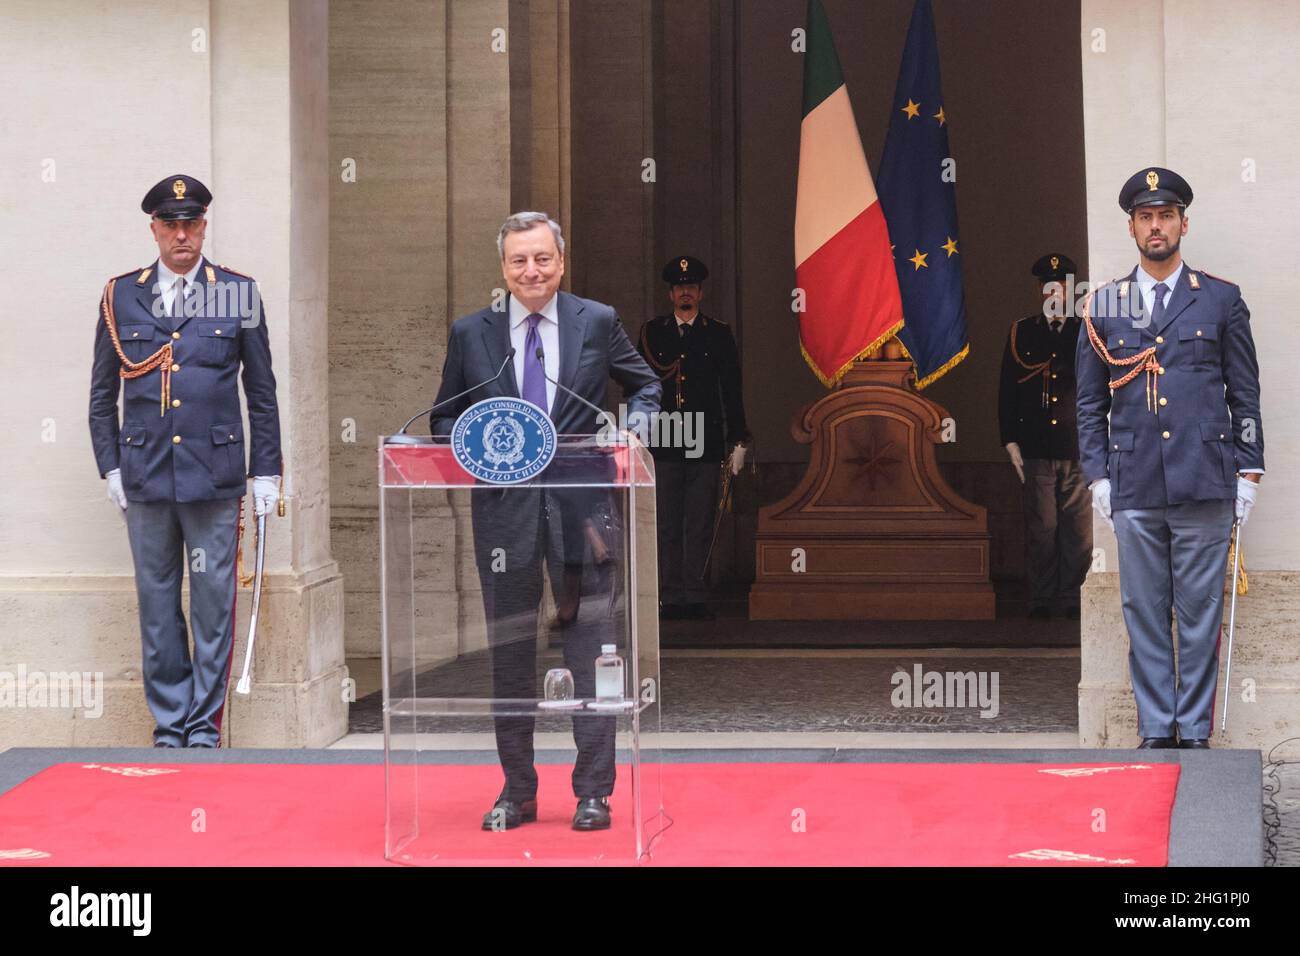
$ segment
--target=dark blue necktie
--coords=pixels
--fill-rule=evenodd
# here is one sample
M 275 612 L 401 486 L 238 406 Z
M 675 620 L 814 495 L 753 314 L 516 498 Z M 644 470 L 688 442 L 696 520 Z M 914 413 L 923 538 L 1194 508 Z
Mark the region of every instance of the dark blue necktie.
M 185 283 L 184 276 L 176 279 L 174 285 L 175 291 L 170 316 L 173 320 L 172 325 L 174 329 L 179 327 L 180 321 L 184 316 L 185 302 Z
M 527 317 L 529 327 L 526 337 L 524 349 L 524 373 L 522 387 L 522 398 L 536 405 L 549 415 L 543 361 L 537 356 L 542 347 L 538 325 L 543 317 L 535 312 Z
M 1162 323 L 1165 312 L 1165 297 L 1169 290 L 1167 285 L 1162 282 L 1156 284 L 1154 288 L 1154 297 L 1151 314 L 1152 323 L 1153 329 L 1158 329 Z

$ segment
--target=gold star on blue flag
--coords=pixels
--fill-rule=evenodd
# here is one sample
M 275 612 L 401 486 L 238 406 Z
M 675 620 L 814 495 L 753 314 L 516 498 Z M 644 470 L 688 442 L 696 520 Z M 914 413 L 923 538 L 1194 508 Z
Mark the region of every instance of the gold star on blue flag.
M 895 257 L 905 324 L 897 336 L 915 366 L 918 388 L 924 388 L 960 362 L 969 352 L 961 268 L 962 257 L 957 224 L 954 181 L 946 173 L 951 167 L 948 139 L 948 116 L 943 108 L 938 53 L 930 0 L 916 0 L 905 44 L 877 186 L 891 241 L 900 249 L 916 249 L 915 257 Z M 927 122 L 910 122 L 918 105 L 930 103 L 931 117 Z M 926 250 L 943 250 L 943 255 L 930 255 Z

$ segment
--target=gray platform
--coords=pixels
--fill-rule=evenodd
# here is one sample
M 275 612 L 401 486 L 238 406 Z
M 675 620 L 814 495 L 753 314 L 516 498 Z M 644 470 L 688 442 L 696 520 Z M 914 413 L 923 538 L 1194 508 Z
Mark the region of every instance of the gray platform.
M 672 762 L 1019 762 L 1178 763 L 1182 766 L 1171 825 L 1169 860 L 1171 866 L 1263 866 L 1266 857 L 1261 800 L 1261 756 L 1257 751 L 1235 750 L 1183 751 L 1073 750 L 856 750 L 827 747 L 810 749 L 666 750 L 661 759 Z M 12 748 L 0 754 L 0 795 L 47 767 L 67 762 L 128 763 L 235 763 L 373 764 L 382 762 L 382 753 L 371 750 L 228 750 L 160 751 L 149 748 Z M 429 762 L 468 763 L 496 763 L 496 753 L 489 751 L 425 753 Z M 538 751 L 539 763 L 571 763 L 572 755 L 561 751 Z

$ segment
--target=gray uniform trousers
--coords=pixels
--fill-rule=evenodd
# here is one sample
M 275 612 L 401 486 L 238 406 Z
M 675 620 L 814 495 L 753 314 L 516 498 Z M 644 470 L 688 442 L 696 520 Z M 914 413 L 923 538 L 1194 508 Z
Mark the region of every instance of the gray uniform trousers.
M 1209 739 L 1212 729 L 1227 554 L 1234 515 L 1233 500 L 1203 500 L 1157 508 L 1117 510 L 1112 515 L 1117 536 L 1122 609 L 1130 640 L 1130 669 L 1141 737 L 1174 737 L 1176 729 L 1183 739 Z M 1178 617 L 1178 660 L 1175 668 L 1170 608 Z
M 708 462 L 656 459 L 656 500 L 659 578 L 661 603 L 666 606 L 705 602 L 710 592 L 709 584 L 703 577 L 714 524 L 720 465 L 717 461 Z
M 1093 549 L 1091 499 L 1078 460 L 1024 459 L 1024 509 L 1026 546 L 1026 573 L 1030 586 L 1030 607 L 1079 608 L 1080 590 L 1090 567 Z
M 234 642 L 237 540 L 240 498 L 183 503 L 169 502 L 130 502 L 125 514 L 135 570 L 143 659 L 143 675 L 146 699 L 157 725 L 154 734 L 155 744 L 177 746 L 218 745 Z M 182 608 L 182 581 L 187 560 L 190 564 L 190 621 L 195 653 L 191 661 L 186 623 Z

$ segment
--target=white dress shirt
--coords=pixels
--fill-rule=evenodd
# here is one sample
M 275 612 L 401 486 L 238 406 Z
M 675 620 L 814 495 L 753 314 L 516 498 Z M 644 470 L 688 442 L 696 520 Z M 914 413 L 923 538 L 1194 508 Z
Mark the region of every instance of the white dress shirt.
M 1164 279 L 1158 280 L 1144 271 L 1140 265 L 1136 268 L 1135 281 L 1142 296 L 1145 314 L 1150 315 L 1154 307 L 1155 285 L 1162 281 L 1168 289 L 1165 295 L 1164 303 L 1166 307 L 1184 268 L 1184 263 L 1180 261 L 1174 272 Z
M 547 377 L 552 380 L 558 380 L 560 355 L 557 296 L 553 296 L 540 311 L 543 318 L 537 328 L 544 354 L 543 364 Z M 513 361 L 515 377 L 519 393 L 523 395 L 525 360 L 525 343 L 528 333 L 527 317 L 532 313 L 513 296 L 509 296 L 510 344 L 516 349 Z M 557 386 L 548 379 L 546 383 L 547 413 L 554 409 Z
M 170 316 L 175 298 L 178 281 L 181 277 L 172 272 L 159 258 L 156 281 L 162 295 L 164 306 L 164 315 Z M 191 270 L 183 277 L 187 288 L 194 282 L 203 260 L 200 256 Z

